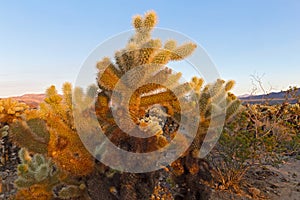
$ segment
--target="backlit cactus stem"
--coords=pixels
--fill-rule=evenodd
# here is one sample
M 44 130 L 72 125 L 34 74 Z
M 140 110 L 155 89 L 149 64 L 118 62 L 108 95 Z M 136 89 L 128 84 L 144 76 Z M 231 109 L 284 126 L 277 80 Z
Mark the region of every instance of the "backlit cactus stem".
M 49 133 L 47 129 L 46 124 L 42 119 L 37 118 L 35 119 L 31 119 L 27 121 L 18 121 L 11 125 L 11 132 L 10 136 L 16 144 L 20 145 L 19 146 L 27 148 L 28 150 L 32 152 L 41 153 L 45 154 L 47 151 L 47 147 L 49 140 Z
M 186 57 L 191 55 L 197 46 L 195 45 L 197 44 L 191 43 L 186 43 L 188 44 L 184 44 L 174 49 L 172 52 L 170 59 L 176 61 L 184 59 Z

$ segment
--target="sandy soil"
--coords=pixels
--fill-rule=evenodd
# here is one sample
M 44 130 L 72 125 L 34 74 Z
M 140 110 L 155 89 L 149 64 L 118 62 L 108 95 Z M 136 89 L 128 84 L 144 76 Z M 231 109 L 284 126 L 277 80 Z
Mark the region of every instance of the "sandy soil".
M 252 190 L 257 194 L 253 196 L 257 199 L 261 199 L 284 200 L 300 200 L 300 160 L 292 158 L 287 162 L 280 165 L 278 169 L 272 166 L 265 166 L 261 168 L 251 169 L 247 175 L 247 181 L 256 188 Z

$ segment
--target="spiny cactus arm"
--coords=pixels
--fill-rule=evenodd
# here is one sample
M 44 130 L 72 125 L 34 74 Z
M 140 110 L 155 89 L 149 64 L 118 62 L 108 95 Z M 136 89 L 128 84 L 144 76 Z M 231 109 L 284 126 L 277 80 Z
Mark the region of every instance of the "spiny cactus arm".
M 143 44 L 140 47 L 136 47 L 137 55 L 135 59 L 134 57 L 135 63 L 134 61 L 134 66 L 138 66 L 151 63 L 152 60 L 155 55 L 155 51 L 156 53 L 161 47 L 161 41 L 158 39 L 152 39 L 147 42 Z
M 128 48 L 122 50 L 121 53 L 118 53 L 114 56 L 116 57 L 117 55 L 122 57 L 121 58 L 122 64 L 117 66 L 121 69 L 121 70 L 123 74 L 125 73 L 134 67 L 135 65 L 137 54 L 138 52 L 136 50 L 137 48 L 134 43 L 130 43 L 131 45 L 127 47 Z
M 141 96 L 141 101 L 140 106 L 143 107 L 147 107 L 151 105 L 164 103 L 165 102 L 175 101 L 177 99 L 175 95 L 172 92 L 168 91 L 166 92 L 164 92 L 155 94 L 142 97 Z
M 44 101 L 55 108 L 55 106 L 60 105 L 61 101 L 62 101 L 62 97 L 59 95 L 58 94 L 56 89 L 54 85 L 50 86 L 46 91 L 46 97 Z
M 152 64 L 159 64 L 164 65 L 168 63 L 170 59 L 171 53 L 170 51 L 166 50 L 159 50 L 154 56 L 151 61 Z
M 197 46 L 196 44 L 192 43 L 187 43 L 185 44 L 184 44 L 174 49 L 171 54 L 170 60 L 176 61 L 181 60 L 191 55 Z
M 172 51 L 176 48 L 177 44 L 178 43 L 174 40 L 169 40 L 165 42 L 164 49 L 171 51 Z
M 141 15 L 136 15 L 135 17 L 134 15 L 132 22 L 133 26 L 135 29 L 139 29 L 142 28 L 143 24 L 143 19 Z
M 236 99 L 234 100 L 227 106 L 226 113 L 226 119 L 229 120 L 234 116 L 235 116 L 241 107 L 240 108 L 241 104 L 240 100 Z
M 28 150 L 32 152 L 45 154 L 47 151 L 47 146 L 49 139 L 49 133 L 46 126 L 45 122 L 41 119 L 37 118 L 35 119 L 31 119 L 26 122 L 27 121 L 18 121 L 11 125 L 10 134 L 10 136 L 15 143 L 20 146 L 23 147 L 27 148 Z
M 68 110 L 72 110 L 72 87 L 71 83 L 67 82 L 63 84 L 63 89 L 62 87 L 63 93 L 63 99 Z
M 157 72 L 157 73 L 150 77 L 144 82 L 148 83 L 152 83 L 151 82 L 158 84 L 164 84 L 168 79 L 172 72 L 172 70 L 168 68 L 165 68 L 161 70 Z
M 157 16 L 155 12 L 156 11 L 147 11 L 149 12 L 145 13 L 145 15 L 143 23 L 143 27 L 150 29 L 154 28 L 157 23 L 158 19 L 157 21 Z
M 96 84 L 92 84 L 90 85 L 89 85 L 86 92 L 86 97 L 84 98 L 90 98 L 94 99 L 95 97 L 98 93 L 98 88 Z
M 174 88 L 178 86 L 179 85 L 179 81 L 182 76 L 182 73 L 180 72 L 176 73 L 173 73 L 167 76 L 169 77 L 165 80 L 164 85 L 165 86 L 168 88 Z
M 75 127 L 73 118 L 72 109 L 73 111 L 72 98 L 72 87 L 71 83 L 67 82 L 66 81 L 63 85 L 62 89 L 63 91 L 63 105 L 65 112 L 66 120 L 65 118 L 66 124 L 67 122 L 70 127 Z
M 208 91 L 211 97 L 212 98 L 220 93 L 224 93 L 223 94 L 225 93 L 224 86 L 223 86 L 225 82 L 224 80 L 218 79 L 217 81 L 210 85 L 209 86 L 209 91 Z
M 186 94 L 190 92 L 192 88 L 191 88 L 189 83 L 185 83 L 181 84 L 172 89 L 172 93 L 173 91 L 177 98 L 179 98 L 184 97 Z
M 135 88 L 138 83 L 143 82 L 145 75 L 145 71 L 143 70 L 137 69 L 133 69 L 127 72 L 125 77 L 122 79 L 122 83 L 126 86 L 130 88 Z M 118 91 L 118 89 L 115 90 Z
M 153 11 L 148 11 L 145 15 L 143 19 L 143 17 L 138 15 L 133 17 L 133 25 L 136 31 L 136 33 L 131 40 L 137 44 L 141 44 L 144 42 L 148 41 L 151 37 L 151 32 L 157 22 L 157 16 L 155 12 Z
M 193 77 L 190 83 L 190 85 L 196 94 L 199 94 L 201 90 L 202 85 L 203 87 L 204 80 L 202 78 L 194 77 Z
M 234 86 L 235 85 L 235 81 L 234 80 L 230 80 L 226 82 L 225 87 L 225 91 L 227 91 L 227 92 L 231 90 Z
M 113 64 L 109 64 L 105 69 L 103 73 L 99 72 L 98 77 L 98 85 L 100 89 L 107 90 L 113 90 L 118 82 L 120 78 L 120 74 L 119 73 Z
M 175 49 L 177 44 L 176 41 L 172 40 L 170 40 L 166 42 L 163 49 L 158 50 L 155 55 L 151 61 L 151 63 L 156 64 L 160 64 L 164 65 L 168 63 L 169 62 Z

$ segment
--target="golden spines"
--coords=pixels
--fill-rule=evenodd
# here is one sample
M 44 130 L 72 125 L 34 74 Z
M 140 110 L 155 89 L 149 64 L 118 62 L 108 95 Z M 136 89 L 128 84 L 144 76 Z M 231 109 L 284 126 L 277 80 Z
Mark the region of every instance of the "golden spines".
M 229 92 L 228 91 L 226 99 L 227 103 L 228 104 L 232 102 L 230 101 L 233 101 L 237 99 L 237 98 L 233 93 Z
M 48 155 L 53 158 L 54 161 L 57 165 L 71 174 L 76 176 L 85 175 L 91 172 L 93 168 L 94 163 L 92 158 L 83 145 L 79 137 L 75 131 L 73 123 L 72 118 L 67 116 L 71 111 L 70 107 L 66 103 L 66 99 L 60 100 L 57 97 L 59 96 L 54 86 L 47 89 L 47 96 L 44 103 L 40 107 L 41 118 L 44 119 L 47 125 L 50 136 L 48 144 Z M 85 101 L 83 91 L 77 88 L 75 96 L 76 100 L 84 102 Z M 67 93 L 62 97 L 68 96 L 68 92 Z
M 161 45 L 161 40 L 159 39 L 152 39 L 147 42 L 141 45 L 141 48 L 150 48 L 157 49 L 161 48 L 162 44 Z
M 151 63 L 156 64 L 163 64 L 161 65 L 167 64 L 170 60 L 170 56 L 171 58 L 172 51 L 176 46 L 176 42 L 172 40 L 165 42 L 164 48 L 157 51 L 155 55 L 151 61 Z
M 114 66 L 115 65 L 111 64 L 105 69 L 103 73 L 99 73 L 98 76 L 98 85 L 101 89 L 108 90 L 113 90 L 120 79 L 119 74 L 117 70 Z
M 178 98 L 185 97 L 183 96 L 187 94 L 187 93 L 191 91 L 191 88 L 189 83 L 184 83 L 179 85 L 173 89 L 172 90 L 176 96 Z
M 95 108 L 95 111 L 98 117 L 105 121 L 111 122 L 108 117 L 108 116 L 111 112 L 109 106 L 109 99 L 107 95 L 103 92 L 100 92 L 98 95 Z
M 45 122 L 41 119 L 37 118 L 35 119 L 31 119 L 27 121 L 18 121 L 12 124 L 11 127 L 11 133 L 10 135 L 14 142 L 15 143 L 20 147 L 24 147 L 28 149 L 30 151 L 36 153 L 41 153 L 45 154 L 47 151 L 47 145 L 49 141 L 49 133 L 48 131 Z
M 140 16 L 142 15 L 137 15 L 133 17 L 132 23 L 134 28 L 135 28 L 137 32 L 144 32 L 149 31 L 154 28 L 157 23 L 157 16 L 155 12 L 153 11 L 149 11 L 145 13 L 144 17 Z
M 169 62 L 174 49 L 175 49 L 177 44 L 176 41 L 172 40 L 170 40 L 166 42 L 163 49 L 161 49 L 158 51 L 156 53 L 151 62 L 154 64 L 167 64 Z
M 67 107 L 68 107 L 68 109 L 72 110 L 72 87 L 71 83 L 67 82 L 63 84 L 63 98 Z
M 165 79 L 164 86 L 166 86 L 168 88 L 173 88 L 177 86 L 178 84 L 179 86 L 179 81 L 182 76 L 182 73 L 180 72 L 178 73 L 170 74 L 166 80 Z
M 97 62 L 97 65 L 96 66 L 99 72 L 104 72 L 107 67 L 112 64 L 109 58 L 108 57 L 104 57 L 101 61 Z
M 201 88 L 204 82 L 205 81 L 201 78 L 195 77 L 193 77 L 190 83 L 191 88 L 195 91 L 193 92 L 200 93 Z
M 167 81 L 169 76 L 172 72 L 170 69 L 166 68 L 163 69 L 159 71 L 153 76 L 146 80 L 146 83 L 151 82 L 158 84 L 162 84 Z
M 154 55 L 154 52 L 161 47 L 161 41 L 158 39 L 152 39 L 142 45 L 137 51 L 138 54 L 135 62 L 134 61 L 135 66 L 137 66 L 150 63 Z
M 136 53 L 135 49 L 126 49 L 128 50 L 124 50 L 121 54 L 121 59 L 123 62 L 123 64 L 118 67 L 123 71 L 121 72 L 125 73 L 131 69 L 135 66 Z
M 234 87 L 235 83 L 235 81 L 233 80 L 229 80 L 231 81 L 226 82 L 225 87 L 225 91 L 229 91 L 230 90 Z
M 202 117 L 205 113 L 210 102 L 210 95 L 207 91 L 203 91 L 200 95 L 199 102 L 199 107 L 200 115 L 202 115 Z
M 154 49 L 152 48 L 143 48 L 139 49 L 138 53 L 138 57 L 135 63 L 136 63 L 135 65 L 137 66 L 149 63 L 149 61 L 152 55 L 153 55 Z
M 236 99 L 234 100 L 227 106 L 226 113 L 226 119 L 230 119 L 239 111 L 241 104 L 240 100 Z
M 122 83 L 130 88 L 135 88 L 138 83 L 142 82 L 145 76 L 145 71 L 139 68 L 135 68 L 127 72 L 125 76 L 122 80 Z
M 0 123 L 11 123 L 17 120 L 18 119 L 22 118 L 22 115 L 26 112 L 28 111 L 29 106 L 24 103 L 21 103 L 17 101 L 10 98 L 6 99 L 0 99 Z
M 142 28 L 143 24 L 143 20 L 141 15 L 137 15 L 133 17 L 133 23 L 132 21 L 133 26 L 135 29 L 139 29 Z
M 16 200 L 49 200 L 53 199 L 53 194 L 51 190 L 50 192 L 46 185 L 34 185 L 28 188 L 24 189 L 18 191 L 15 197 Z
M 176 61 L 181 60 L 192 54 L 196 47 L 197 47 L 196 44 L 192 43 L 187 43 L 185 44 L 184 44 L 174 49 L 171 54 L 170 60 L 172 60 Z
M 144 21 L 143 22 L 143 26 L 148 29 L 150 29 L 154 28 L 154 27 L 157 23 L 157 16 L 155 12 L 153 11 L 147 11 L 149 12 L 145 13 Z
M 175 95 L 170 91 L 165 91 L 167 92 L 163 92 L 155 94 L 142 97 L 141 98 L 141 102 L 140 106 L 145 107 L 156 104 L 159 104 L 165 102 L 176 101 L 177 99 Z
M 59 95 L 58 94 L 56 89 L 54 85 L 50 86 L 46 91 L 46 96 L 47 96 L 44 100 L 45 102 L 49 104 L 54 105 L 60 104 L 61 100 L 62 102 L 62 97 Z
M 94 163 L 92 157 L 87 150 L 86 150 L 77 134 L 77 133 L 71 130 L 63 123 L 58 120 L 57 121 L 55 126 L 52 125 L 50 129 L 50 140 L 48 146 L 48 154 L 60 168 L 64 170 L 74 176 L 83 176 L 89 174 L 93 169 Z
M 153 58 L 151 62 L 151 63 L 155 64 L 159 64 L 163 65 L 168 63 L 170 59 L 170 56 L 171 52 L 166 50 L 159 50 Z
M 165 49 L 171 51 L 172 51 L 176 48 L 177 44 L 178 43 L 174 40 L 169 40 L 165 43 L 164 48 Z
M 225 93 L 224 92 L 226 91 L 223 90 L 222 92 L 223 87 L 224 81 L 220 79 L 219 78 L 216 82 L 211 85 L 210 84 L 209 91 L 210 95 L 212 98 L 216 95 L 221 92 Z

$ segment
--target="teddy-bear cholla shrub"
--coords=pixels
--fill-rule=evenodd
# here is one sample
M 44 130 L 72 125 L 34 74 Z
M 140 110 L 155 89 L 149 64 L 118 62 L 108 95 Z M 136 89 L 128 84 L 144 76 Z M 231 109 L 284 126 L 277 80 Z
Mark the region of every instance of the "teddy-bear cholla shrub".
M 28 110 L 18 119 L 10 124 L 10 136 L 13 142 L 22 148 L 18 156 L 21 158 L 21 163 L 18 168 L 18 178 L 15 184 L 18 188 L 17 199 L 52 199 L 55 197 L 62 199 L 67 199 L 73 197 L 81 197 L 85 195 L 86 189 L 84 185 L 78 178 L 83 177 L 91 173 L 94 168 L 94 159 L 85 148 L 75 130 L 73 122 L 71 96 L 72 92 L 70 83 L 65 83 L 63 87 L 63 95 L 58 94 L 54 86 L 51 86 L 46 92 L 46 97 L 43 103 L 41 103 L 39 109 L 34 109 Z M 38 178 L 40 174 L 43 178 Z
M 163 147 L 171 141 L 178 132 L 178 126 L 180 122 L 181 110 L 189 111 L 193 114 L 193 106 L 195 102 L 188 102 L 184 108 L 180 108 L 179 100 L 183 101 L 187 99 L 187 95 L 192 91 L 196 94 L 200 112 L 200 122 L 198 131 L 194 140 L 190 148 L 177 160 L 169 167 L 169 175 L 173 182 L 179 183 L 181 187 L 186 189 L 184 193 L 188 191 L 188 188 L 193 188 L 194 190 L 185 195 L 195 198 L 200 191 L 198 181 L 201 177 L 200 169 L 204 161 L 198 158 L 199 150 L 211 121 L 215 120 L 211 112 L 213 106 L 217 109 L 220 104 L 226 105 L 226 115 L 225 119 L 229 119 L 233 117 L 239 108 L 240 103 L 233 94 L 229 93 L 234 85 L 233 81 L 226 82 L 222 80 L 218 80 L 214 83 L 207 85 L 203 88 L 203 79 L 195 77 L 188 83 L 180 83 L 181 73 L 175 73 L 165 65 L 170 61 L 178 61 L 183 59 L 190 55 L 197 46 L 192 43 L 186 43 L 178 46 L 175 40 L 166 41 L 164 45 L 160 39 L 151 39 L 151 32 L 157 22 L 157 15 L 152 11 L 146 13 L 144 17 L 138 15 L 133 18 L 133 25 L 135 29 L 135 34 L 128 42 L 127 46 L 123 49 L 116 52 L 115 57 L 116 62 L 114 63 L 107 57 L 103 58 L 97 65 L 99 72 L 97 80 L 101 92 L 99 92 L 96 104 L 96 111 L 99 122 L 106 136 L 116 145 L 125 150 L 130 151 L 143 153 L 157 150 Z M 133 199 L 148 198 L 153 191 L 157 192 L 157 188 L 164 190 L 157 180 L 150 180 L 155 177 L 157 172 L 152 172 L 143 174 L 116 173 L 113 180 L 119 180 L 119 182 L 114 182 L 117 192 L 122 199 Z M 121 122 L 130 127 L 129 121 L 131 120 L 139 127 L 139 131 L 150 131 L 153 136 L 145 139 L 139 140 L 126 134 L 116 123 L 109 105 L 113 103 L 115 109 L 119 116 L 123 116 L 124 109 L 122 100 L 128 98 L 122 91 L 126 90 L 126 88 L 134 88 L 137 83 L 145 83 L 144 85 L 135 90 L 130 99 L 128 109 L 129 107 L 130 119 L 123 118 Z M 142 185 L 145 180 L 151 181 L 152 185 L 149 183 L 147 188 L 140 189 L 137 185 Z M 166 125 L 159 125 L 156 120 L 164 118 L 161 116 L 165 116 Z M 112 93 L 117 94 L 119 98 L 111 103 Z M 140 66 L 146 66 L 141 71 Z M 109 155 L 113 159 L 119 158 Z M 207 169 L 208 165 L 204 164 Z M 161 107 L 157 107 L 158 103 Z M 172 92 L 175 91 L 176 95 Z

